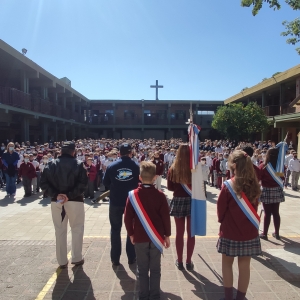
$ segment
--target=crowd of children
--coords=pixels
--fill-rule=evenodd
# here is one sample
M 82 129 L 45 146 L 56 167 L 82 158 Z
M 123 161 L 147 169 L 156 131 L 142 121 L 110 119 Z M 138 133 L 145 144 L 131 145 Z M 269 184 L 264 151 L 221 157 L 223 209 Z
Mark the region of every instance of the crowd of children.
M 217 249 L 222 255 L 223 282 L 226 300 L 233 300 L 233 275 L 232 266 L 234 257 L 238 256 L 239 268 L 238 292 L 235 299 L 240 300 L 245 299 L 250 277 L 250 264 L 251 256 L 261 254 L 260 238 L 267 240 L 271 216 L 273 216 L 275 231 L 272 236 L 280 240 L 279 229 L 280 225 L 279 204 L 284 201 L 283 187 L 288 187 L 290 174 L 292 190 L 297 191 L 300 171 L 300 164 L 296 153 L 290 144 L 289 150 L 284 146 L 284 167 L 279 173 L 281 178 L 272 176 L 270 170 L 277 171 L 279 151 L 273 142 L 237 143 L 228 141 L 214 141 L 206 140 L 200 144 L 199 158 L 204 183 L 221 190 L 217 205 L 218 219 L 221 224 Z M 159 298 L 160 284 L 160 256 L 163 247 L 168 248 L 170 244 L 169 236 L 171 235 L 170 216 L 174 216 L 176 227 L 176 244 L 177 259 L 175 263 L 179 270 L 184 270 L 183 255 L 185 224 L 187 229 L 187 247 L 186 270 L 193 270 L 192 256 L 196 240 L 190 233 L 191 197 L 182 186 L 191 184 L 191 175 L 189 163 L 189 146 L 180 139 L 174 139 L 167 141 L 157 141 L 150 139 L 141 141 L 129 140 L 132 147 L 131 159 L 140 165 L 140 176 L 141 184 L 127 200 L 125 215 L 125 225 L 136 252 L 140 283 L 140 299 Z M 7 196 L 15 196 L 15 189 L 13 182 L 23 182 L 25 197 L 38 193 L 40 176 L 47 164 L 60 155 L 61 143 L 52 143 L 32 146 L 28 143 L 10 143 L 6 146 L 2 145 L 0 153 L 1 157 L 1 186 L 6 182 Z M 76 158 L 83 162 L 88 176 L 88 182 L 84 196 L 94 202 L 94 192 L 98 191 L 107 167 L 119 158 L 119 147 L 124 140 L 85 140 L 76 141 Z M 259 219 L 257 212 L 259 197 L 265 211 L 263 234 L 259 235 Z M 161 190 L 161 177 L 166 178 L 168 189 L 173 192 L 173 198 L 169 206 L 165 196 Z M 241 208 L 240 201 L 252 211 L 252 216 L 247 216 Z M 141 209 L 149 222 L 145 225 L 143 219 L 138 215 Z M 110 189 L 106 185 L 105 190 Z

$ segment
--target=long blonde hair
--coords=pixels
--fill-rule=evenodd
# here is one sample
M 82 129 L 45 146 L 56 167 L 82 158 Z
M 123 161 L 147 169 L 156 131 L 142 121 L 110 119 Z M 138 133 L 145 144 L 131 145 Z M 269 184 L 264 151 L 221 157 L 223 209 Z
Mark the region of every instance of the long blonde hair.
M 191 180 L 190 159 L 190 150 L 188 145 L 186 144 L 182 144 L 179 147 L 177 151 L 175 160 L 170 169 L 170 180 L 173 182 L 185 184 L 191 184 Z
M 230 168 L 235 174 L 233 186 L 234 190 L 237 193 L 240 197 L 243 191 L 247 197 L 253 205 L 257 200 L 261 194 L 261 190 L 254 169 L 251 159 L 244 151 L 239 150 L 235 150 L 229 157 L 228 163 Z M 233 169 L 233 164 L 235 164 L 235 169 Z

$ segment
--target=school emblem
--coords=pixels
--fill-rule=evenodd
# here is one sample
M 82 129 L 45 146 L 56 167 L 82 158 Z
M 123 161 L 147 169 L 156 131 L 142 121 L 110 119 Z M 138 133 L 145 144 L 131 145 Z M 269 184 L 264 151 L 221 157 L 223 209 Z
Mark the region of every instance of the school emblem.
M 120 169 L 118 170 L 118 174 L 116 178 L 117 179 L 121 181 L 127 181 L 132 179 L 132 171 L 131 169 L 123 168 L 125 169 Z

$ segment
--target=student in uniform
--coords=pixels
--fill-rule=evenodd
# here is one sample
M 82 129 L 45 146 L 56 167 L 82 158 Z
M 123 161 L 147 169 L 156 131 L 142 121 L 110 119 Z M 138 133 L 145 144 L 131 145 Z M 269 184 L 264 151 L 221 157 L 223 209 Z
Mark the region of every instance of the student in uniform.
M 224 300 L 233 300 L 233 267 L 234 257 L 238 256 L 238 263 L 239 273 L 236 300 L 244 300 L 247 291 L 250 279 L 250 261 L 252 256 L 261 254 L 261 247 L 259 235 L 259 216 L 257 215 L 258 199 L 261 193 L 260 187 L 250 158 L 244 151 L 236 150 L 230 156 L 228 162 L 234 177 L 224 183 L 220 192 L 217 204 L 218 221 L 221 223 L 217 248 L 218 252 L 222 254 L 222 265 L 223 281 L 225 296 Z M 245 207 L 252 212 L 251 217 L 245 214 L 243 210 Z M 242 202 L 245 206 L 240 207 Z

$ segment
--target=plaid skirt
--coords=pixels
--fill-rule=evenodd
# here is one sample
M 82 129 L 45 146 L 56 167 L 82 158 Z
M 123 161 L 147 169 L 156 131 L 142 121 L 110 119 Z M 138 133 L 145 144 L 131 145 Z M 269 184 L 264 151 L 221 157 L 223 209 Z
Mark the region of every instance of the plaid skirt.
M 226 256 L 256 256 L 262 254 L 260 239 L 258 235 L 256 238 L 251 240 L 245 241 L 235 241 L 221 237 L 219 239 L 217 243 L 217 250 L 219 253 L 226 254 Z
M 285 200 L 284 194 L 282 188 L 278 186 L 278 187 L 273 188 L 269 188 L 263 187 L 262 189 L 262 193 L 260 197 L 260 201 L 263 203 L 268 204 L 284 202 Z
M 173 197 L 170 204 L 170 215 L 176 217 L 183 217 L 190 216 L 191 214 L 191 197 Z

